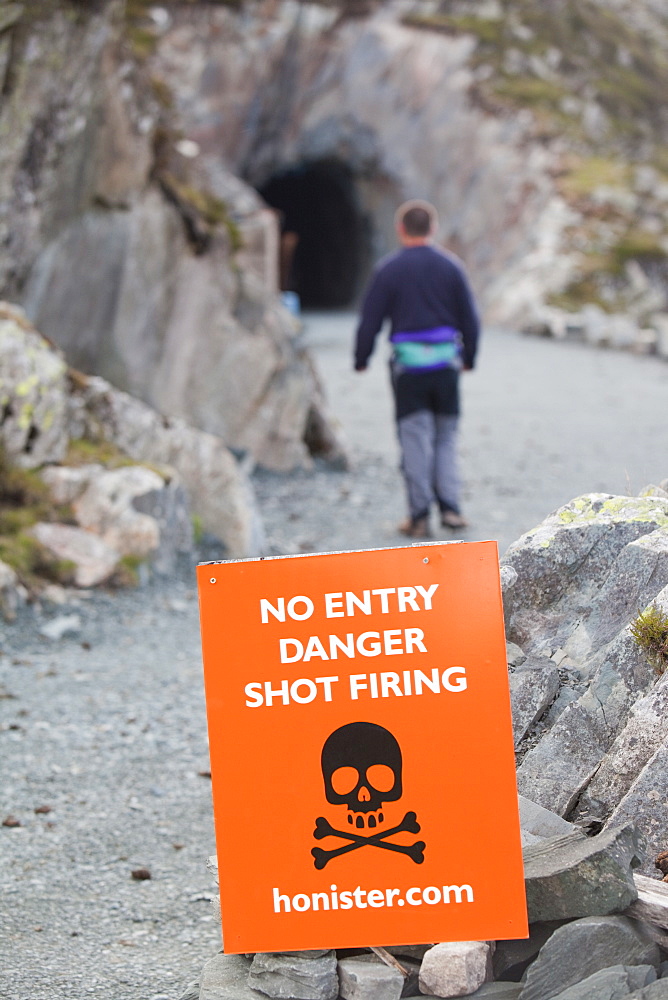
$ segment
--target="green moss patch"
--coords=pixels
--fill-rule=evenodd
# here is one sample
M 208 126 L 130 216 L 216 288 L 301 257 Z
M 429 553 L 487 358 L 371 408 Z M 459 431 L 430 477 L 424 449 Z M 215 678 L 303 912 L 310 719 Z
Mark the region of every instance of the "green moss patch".
M 4 451 L 0 449 L 0 559 L 13 569 L 22 583 L 31 591 L 38 590 L 45 579 L 65 585 L 73 584 L 75 567 L 72 562 L 55 557 L 30 534 L 30 528 L 39 521 L 66 523 L 73 524 L 75 520 L 71 508 L 66 505 L 56 506 L 51 502 L 48 488 L 37 471 L 20 469 L 8 462 Z
M 70 441 L 63 465 L 77 467 L 90 464 L 98 464 L 110 469 L 118 468 L 138 464 L 131 459 L 114 444 L 107 441 L 93 441 L 86 439 L 77 439 Z

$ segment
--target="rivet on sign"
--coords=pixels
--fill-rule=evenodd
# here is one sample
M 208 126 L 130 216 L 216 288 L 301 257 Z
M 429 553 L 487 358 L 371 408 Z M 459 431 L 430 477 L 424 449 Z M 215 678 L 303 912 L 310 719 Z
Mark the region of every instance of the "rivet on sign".
M 211 584 L 215 584 L 217 582 L 216 578 L 210 578 L 210 582 Z
M 429 563 L 429 560 L 426 556 L 423 560 L 424 565 Z

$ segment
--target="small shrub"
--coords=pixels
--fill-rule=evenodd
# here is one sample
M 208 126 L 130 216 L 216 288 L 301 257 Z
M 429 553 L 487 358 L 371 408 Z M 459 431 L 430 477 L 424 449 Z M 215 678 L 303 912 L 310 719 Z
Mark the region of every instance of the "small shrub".
M 652 603 L 645 611 L 641 611 L 630 625 L 630 632 L 635 642 L 644 653 L 649 663 L 658 674 L 662 674 L 668 666 L 668 614 Z

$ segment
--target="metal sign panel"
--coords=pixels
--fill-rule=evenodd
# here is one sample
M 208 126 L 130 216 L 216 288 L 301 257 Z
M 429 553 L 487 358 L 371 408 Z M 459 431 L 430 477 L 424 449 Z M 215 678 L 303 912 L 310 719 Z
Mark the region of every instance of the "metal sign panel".
M 527 935 L 526 912 L 503 621 L 496 542 L 430 544 L 392 549 L 204 564 L 198 568 L 209 736 L 225 952 L 240 953 L 523 937 Z

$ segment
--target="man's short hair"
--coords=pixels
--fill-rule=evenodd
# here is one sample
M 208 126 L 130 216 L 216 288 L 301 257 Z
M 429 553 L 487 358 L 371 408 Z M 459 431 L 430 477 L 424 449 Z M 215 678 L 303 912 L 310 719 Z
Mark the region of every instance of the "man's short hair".
M 402 225 L 406 235 L 413 237 L 426 237 L 436 230 L 438 225 L 438 215 L 434 206 L 427 201 L 417 200 L 411 200 L 401 205 L 397 211 L 396 218 L 398 223 Z

